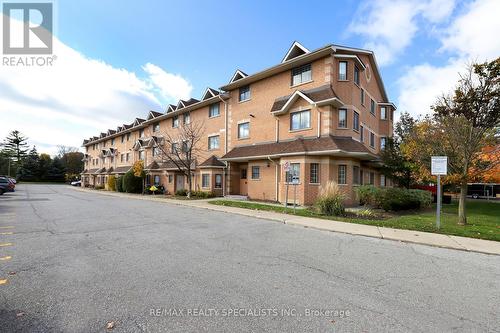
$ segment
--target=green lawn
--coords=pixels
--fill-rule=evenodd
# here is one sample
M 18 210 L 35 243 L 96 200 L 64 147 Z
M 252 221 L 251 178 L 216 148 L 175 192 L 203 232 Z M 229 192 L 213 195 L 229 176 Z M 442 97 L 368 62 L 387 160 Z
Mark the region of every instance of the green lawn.
M 347 217 L 327 216 L 319 214 L 309 209 L 297 209 L 295 215 L 301 216 L 321 218 L 347 222 L 393 228 L 414 230 L 477 238 L 500 241 L 500 203 L 479 201 L 469 201 L 466 206 L 467 210 L 468 225 L 464 226 L 457 225 L 458 215 L 457 216 L 458 204 L 444 205 L 441 217 L 441 230 L 435 228 L 435 208 L 420 212 L 405 212 L 398 214 L 390 214 L 386 217 L 372 220 Z M 226 200 L 215 200 L 210 202 L 211 204 L 276 212 L 285 213 L 284 207 L 276 206 L 260 203 Z M 287 208 L 286 213 L 293 214 L 293 208 Z

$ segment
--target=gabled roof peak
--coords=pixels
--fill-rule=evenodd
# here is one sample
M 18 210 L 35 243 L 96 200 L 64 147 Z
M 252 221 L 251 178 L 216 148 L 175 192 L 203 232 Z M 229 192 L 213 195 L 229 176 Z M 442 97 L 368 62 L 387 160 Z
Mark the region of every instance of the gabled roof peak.
M 229 83 L 232 83 L 248 76 L 247 74 L 242 71 L 238 69 L 237 69 L 230 81 Z
M 203 101 L 210 98 L 214 97 L 220 94 L 220 92 L 212 88 L 208 87 L 203 95 L 201 100 Z
M 310 51 L 298 42 L 294 41 L 282 61 L 282 63 L 297 57 L 305 54 L 310 53 Z

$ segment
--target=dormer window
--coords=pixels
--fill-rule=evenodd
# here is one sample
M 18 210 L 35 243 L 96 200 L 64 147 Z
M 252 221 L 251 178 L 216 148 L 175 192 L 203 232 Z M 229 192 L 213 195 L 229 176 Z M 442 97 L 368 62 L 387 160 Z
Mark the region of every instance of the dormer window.
M 250 87 L 248 84 L 247 86 L 241 87 L 239 90 L 239 100 L 240 102 L 245 101 L 250 99 Z
M 311 64 L 308 64 L 298 67 L 292 69 L 291 74 L 291 82 L 292 86 L 311 81 L 312 79 L 312 75 Z

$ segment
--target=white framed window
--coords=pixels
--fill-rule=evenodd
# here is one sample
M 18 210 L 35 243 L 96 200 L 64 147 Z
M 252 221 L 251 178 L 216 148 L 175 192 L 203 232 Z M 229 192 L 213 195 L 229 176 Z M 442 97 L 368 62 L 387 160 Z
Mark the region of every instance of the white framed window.
M 130 153 L 126 153 L 126 162 L 128 162 L 130 158 Z
M 240 102 L 244 101 L 249 100 L 251 95 L 250 94 L 250 86 L 248 85 L 240 88 L 239 89 L 239 100 Z
M 183 116 L 183 124 L 189 124 L 190 122 L 190 113 L 188 112 L 186 113 L 184 113 Z
M 178 115 L 175 115 L 172 119 L 172 127 L 174 127 L 174 128 L 179 126 L 179 120 Z
M 157 132 L 160 131 L 160 123 L 158 122 L 156 123 L 154 123 L 152 127 L 153 127 L 153 132 Z
M 215 183 L 214 188 L 219 189 L 223 188 L 222 187 L 222 174 L 215 174 Z
M 140 151 L 139 152 L 139 160 L 144 160 L 145 158 L 145 152 L 146 151 L 142 150 Z
M 385 187 L 386 185 L 386 181 L 385 176 L 384 174 L 380 174 L 380 185 L 381 187 Z
M 155 175 L 154 178 L 154 184 L 155 186 L 159 186 L 160 184 L 160 177 L 159 175 Z
M 202 174 L 202 187 L 205 188 L 209 188 L 210 184 L 210 174 Z
M 357 131 L 359 131 L 359 114 L 355 111 L 353 111 L 353 129 Z
M 160 155 L 160 151 L 159 147 L 153 147 L 152 150 L 152 156 L 158 156 Z
M 260 167 L 258 166 L 252 166 L 252 171 L 251 178 L 254 180 L 259 180 L 260 178 Z
M 341 128 L 347 128 L 347 110 L 345 109 L 339 109 L 338 112 L 339 117 L 338 122 L 338 127 Z
M 347 62 L 345 61 L 339 61 L 338 79 L 341 80 L 347 80 Z
M 370 113 L 374 115 L 375 115 L 375 106 L 376 108 L 375 102 L 372 98 L 371 100 L 370 109 Z
M 209 118 L 216 117 L 220 115 L 220 103 L 214 103 L 216 104 L 211 104 L 209 107 Z
M 359 69 L 356 65 L 354 68 L 354 81 L 358 86 L 360 83 L 360 74 L 359 76 L 360 72 Z
M 387 111 L 386 107 L 381 107 L 380 110 L 380 117 L 382 120 L 386 120 L 387 118 Z
M 292 86 L 307 82 L 312 80 L 312 75 L 311 64 L 307 64 L 299 67 L 293 68 L 291 72 L 291 84 Z
M 385 137 L 381 137 L 380 140 L 380 148 L 381 150 L 385 149 L 387 142 L 387 138 Z
M 364 142 L 364 127 L 362 124 L 360 127 L 360 141 L 363 142 Z
M 375 134 L 372 132 L 370 132 L 370 145 L 373 149 L 375 146 Z
M 120 162 L 124 162 L 125 158 L 125 154 L 122 153 L 120 156 Z
M 338 184 L 346 184 L 347 182 L 347 166 L 345 165 L 338 165 Z
M 126 138 L 127 141 L 131 140 L 130 139 L 131 133 L 129 133 L 131 132 L 127 133 Z
M 319 184 L 320 182 L 320 167 L 319 163 L 311 163 L 310 166 L 310 183 L 313 184 Z
M 124 143 L 125 137 L 125 135 L 122 135 L 121 138 L 121 143 Z
M 139 136 L 141 139 L 144 135 L 144 129 L 140 129 L 139 132 Z
M 111 140 L 111 146 L 113 146 L 115 141 L 115 140 L 113 137 Z
M 361 105 L 364 105 L 365 103 L 365 93 L 364 89 L 361 89 L 360 92 L 360 99 Z
M 249 138 L 249 131 L 250 123 L 248 122 L 244 122 L 246 123 L 242 123 L 238 124 L 238 138 L 240 139 Z
M 219 142 L 220 138 L 219 135 L 215 135 L 217 136 L 209 136 L 208 139 L 208 149 L 210 150 L 219 149 Z
M 290 129 L 293 130 L 297 130 L 310 128 L 311 126 L 310 118 L 311 118 L 310 110 L 306 110 L 306 111 L 295 112 L 290 114 Z
M 357 185 L 360 184 L 360 171 L 359 166 L 353 166 L 353 184 Z

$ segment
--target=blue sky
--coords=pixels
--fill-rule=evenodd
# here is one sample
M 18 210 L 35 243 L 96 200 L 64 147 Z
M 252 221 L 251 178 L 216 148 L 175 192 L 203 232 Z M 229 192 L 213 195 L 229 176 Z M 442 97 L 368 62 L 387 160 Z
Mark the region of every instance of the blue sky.
M 249 74 L 278 63 L 295 39 L 311 50 L 332 43 L 374 49 L 390 99 L 402 110 L 416 115 L 428 113 L 431 102 L 440 94 L 450 89 L 467 61 L 491 59 L 500 55 L 500 43 L 493 31 L 500 31 L 497 15 L 500 11 L 500 0 L 434 0 L 292 1 L 228 1 L 224 2 L 178 1 L 82 1 L 56 0 L 56 43 L 54 52 L 58 57 L 54 68 L 34 69 L 0 67 L 0 88 L 5 88 L 0 95 L 0 113 L 7 116 L 13 128 L 0 128 L 0 136 L 5 136 L 8 130 L 19 128 L 42 150 L 53 153 L 57 144 L 78 146 L 84 138 L 132 120 L 136 116 L 145 116 L 149 109 L 162 109 L 166 103 L 176 103 L 177 99 L 192 96 L 198 99 L 207 86 L 217 88 L 226 83 L 238 67 Z

